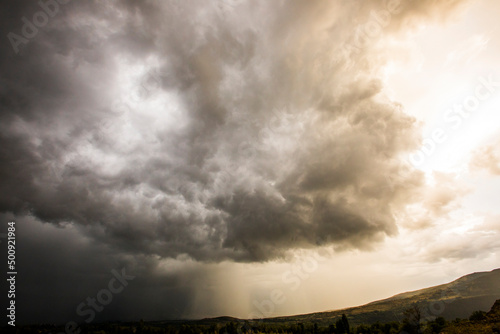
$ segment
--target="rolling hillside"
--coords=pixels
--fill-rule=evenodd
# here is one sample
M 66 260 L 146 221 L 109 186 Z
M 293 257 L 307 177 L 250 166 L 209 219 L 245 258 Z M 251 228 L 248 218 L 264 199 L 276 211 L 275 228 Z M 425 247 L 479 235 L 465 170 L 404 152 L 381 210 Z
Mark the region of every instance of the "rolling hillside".
M 386 299 L 370 303 L 362 306 L 332 311 L 292 316 L 265 319 L 264 322 L 272 323 L 289 322 L 316 322 L 320 324 L 332 323 L 344 313 L 348 316 L 350 322 L 354 324 L 399 321 L 403 318 L 403 311 L 416 303 L 422 311 L 422 320 L 431 319 L 441 316 L 449 320 L 469 317 L 472 312 L 477 310 L 488 311 L 500 296 L 500 268 L 489 272 L 480 272 L 467 275 L 449 283 L 414 291 L 402 293 Z

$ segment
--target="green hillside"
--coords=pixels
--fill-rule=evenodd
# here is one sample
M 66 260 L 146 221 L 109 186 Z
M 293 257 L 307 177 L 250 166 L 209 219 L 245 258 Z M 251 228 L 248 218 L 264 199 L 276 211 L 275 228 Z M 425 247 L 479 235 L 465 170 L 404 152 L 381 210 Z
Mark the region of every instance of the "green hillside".
M 477 310 L 488 311 L 495 301 L 500 298 L 500 268 L 492 271 L 469 274 L 449 283 L 419 290 L 399 294 L 389 298 L 364 305 L 340 310 L 292 316 L 265 319 L 264 322 L 269 323 L 294 322 L 314 322 L 325 325 L 339 319 L 343 313 L 347 315 L 352 324 L 370 324 L 378 321 L 382 322 L 399 321 L 403 319 L 403 312 L 415 303 L 422 311 L 422 320 L 429 320 L 441 316 L 448 320 L 459 318 L 468 318 L 472 312 Z
M 443 329 L 442 334 L 468 334 L 472 333 L 477 334 L 485 334 L 500 333 L 500 300 L 497 300 L 489 312 L 485 315 L 484 319 L 478 320 L 467 320 L 457 321 L 450 324 Z

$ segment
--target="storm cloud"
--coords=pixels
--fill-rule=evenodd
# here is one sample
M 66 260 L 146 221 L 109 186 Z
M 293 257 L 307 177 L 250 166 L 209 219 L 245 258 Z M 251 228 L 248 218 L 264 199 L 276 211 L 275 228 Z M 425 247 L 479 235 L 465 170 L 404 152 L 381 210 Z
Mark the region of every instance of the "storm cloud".
M 137 278 L 97 319 L 163 319 L 234 312 L 242 289 L 230 278 L 249 263 L 257 269 L 270 263 L 280 266 L 297 251 L 334 250 L 330 253 L 373 250 L 399 233 L 415 233 L 424 236 L 413 252 L 434 263 L 446 259 L 474 258 L 489 251 L 497 236 L 477 234 L 479 242 L 468 247 L 468 239 L 454 234 L 442 239 L 432 235 L 436 225 L 456 218 L 459 201 L 470 190 L 447 172 L 427 175 L 414 167 L 405 158 L 421 146 L 422 124 L 394 99 L 387 84 L 387 66 L 391 61 L 390 47 L 429 22 L 443 22 L 461 12 L 468 1 L 5 1 L 0 6 L 0 32 L 5 37 L 0 51 L 0 216 L 2 221 L 17 220 L 19 240 L 18 259 L 25 273 L 19 278 L 20 321 L 82 321 L 75 313 L 76 306 L 108 283 L 112 269 L 124 268 Z M 498 175 L 498 153 L 492 145 L 478 151 L 470 165 Z M 415 51 L 403 43 L 399 50 L 403 58 Z M 485 225 L 497 232 L 497 216 Z M 427 250 L 420 246 L 436 237 L 438 240 Z M 205 305 L 220 304 L 212 314 Z
M 74 224 L 86 236 L 120 250 L 174 258 L 182 255 L 203 261 L 262 261 L 282 257 L 289 250 L 328 245 L 340 248 L 370 248 L 372 243 L 397 233 L 392 210 L 399 210 L 422 184 L 422 175 L 410 170 L 399 157 L 419 145 L 419 127 L 398 102 L 390 100 L 385 93 L 380 69 L 386 60 L 378 38 L 365 39 L 362 47 L 353 46 L 352 36 L 370 20 L 374 10 L 387 10 L 387 1 L 367 6 L 358 2 L 296 1 L 292 2 L 230 1 L 203 3 L 198 1 L 134 2 L 91 2 L 60 4 L 59 12 L 29 41 L 18 45 L 18 54 L 7 38 L 2 52 L 0 174 L 1 180 L 0 210 L 18 215 L 30 214 L 41 222 L 59 225 Z M 3 33 L 22 33 L 22 17 L 29 17 L 42 9 L 33 2 L 3 3 Z M 402 2 L 383 34 L 396 33 L 399 26 L 433 12 L 436 1 L 416 6 Z M 358 24 L 351 19 L 356 12 Z

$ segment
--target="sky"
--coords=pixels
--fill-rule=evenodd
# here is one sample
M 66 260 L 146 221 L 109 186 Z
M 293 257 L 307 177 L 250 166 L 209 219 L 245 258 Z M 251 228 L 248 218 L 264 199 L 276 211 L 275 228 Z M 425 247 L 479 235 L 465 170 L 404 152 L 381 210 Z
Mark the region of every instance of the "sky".
M 44 0 L 40 1 L 2 1 L 0 14 L 0 159 L 0 249 L 7 258 L 7 222 L 16 222 L 16 306 L 18 323 L 88 323 L 110 320 L 152 320 L 227 316 L 254 318 L 306 313 L 355 306 L 402 292 L 444 283 L 476 271 L 487 271 L 500 267 L 500 208 L 497 204 L 500 186 L 500 21 L 500 3 L 493 0 L 392 0 L 352 1 L 342 0 L 96 1 Z

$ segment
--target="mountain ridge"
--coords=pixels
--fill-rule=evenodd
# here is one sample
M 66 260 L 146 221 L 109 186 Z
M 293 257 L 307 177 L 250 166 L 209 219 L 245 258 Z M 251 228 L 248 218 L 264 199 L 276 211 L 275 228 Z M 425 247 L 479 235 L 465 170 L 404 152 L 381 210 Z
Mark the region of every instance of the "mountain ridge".
M 489 271 L 475 272 L 462 276 L 450 282 L 417 290 L 403 292 L 384 299 L 378 300 L 354 307 L 297 315 L 274 317 L 260 320 L 266 322 L 280 322 L 289 321 L 293 322 L 308 321 L 317 322 L 321 324 L 328 323 L 339 318 L 344 312 L 354 324 L 396 321 L 400 321 L 403 317 L 404 310 L 415 304 L 422 310 L 423 318 L 428 320 L 441 316 L 449 320 L 457 318 L 467 318 L 472 312 L 477 310 L 488 311 L 497 299 L 500 299 L 500 268 Z
M 423 320 L 432 320 L 438 317 L 443 317 L 447 320 L 454 320 L 458 318 L 467 319 L 475 311 L 489 312 L 495 304 L 494 310 L 500 308 L 500 304 L 495 302 L 500 299 L 500 267 L 490 271 L 474 272 L 460 277 L 450 282 L 416 290 L 407 291 L 382 299 L 356 306 L 333 310 L 286 316 L 282 316 L 259 319 L 244 319 L 228 316 L 222 316 L 209 318 L 186 320 L 187 322 L 208 325 L 216 323 L 243 322 L 257 322 L 265 324 L 301 323 L 316 323 L 321 326 L 332 324 L 342 317 L 345 313 L 352 325 L 394 322 L 401 322 L 404 318 L 404 311 L 415 305 L 421 310 Z M 173 322 L 167 320 L 158 323 L 166 323 Z

